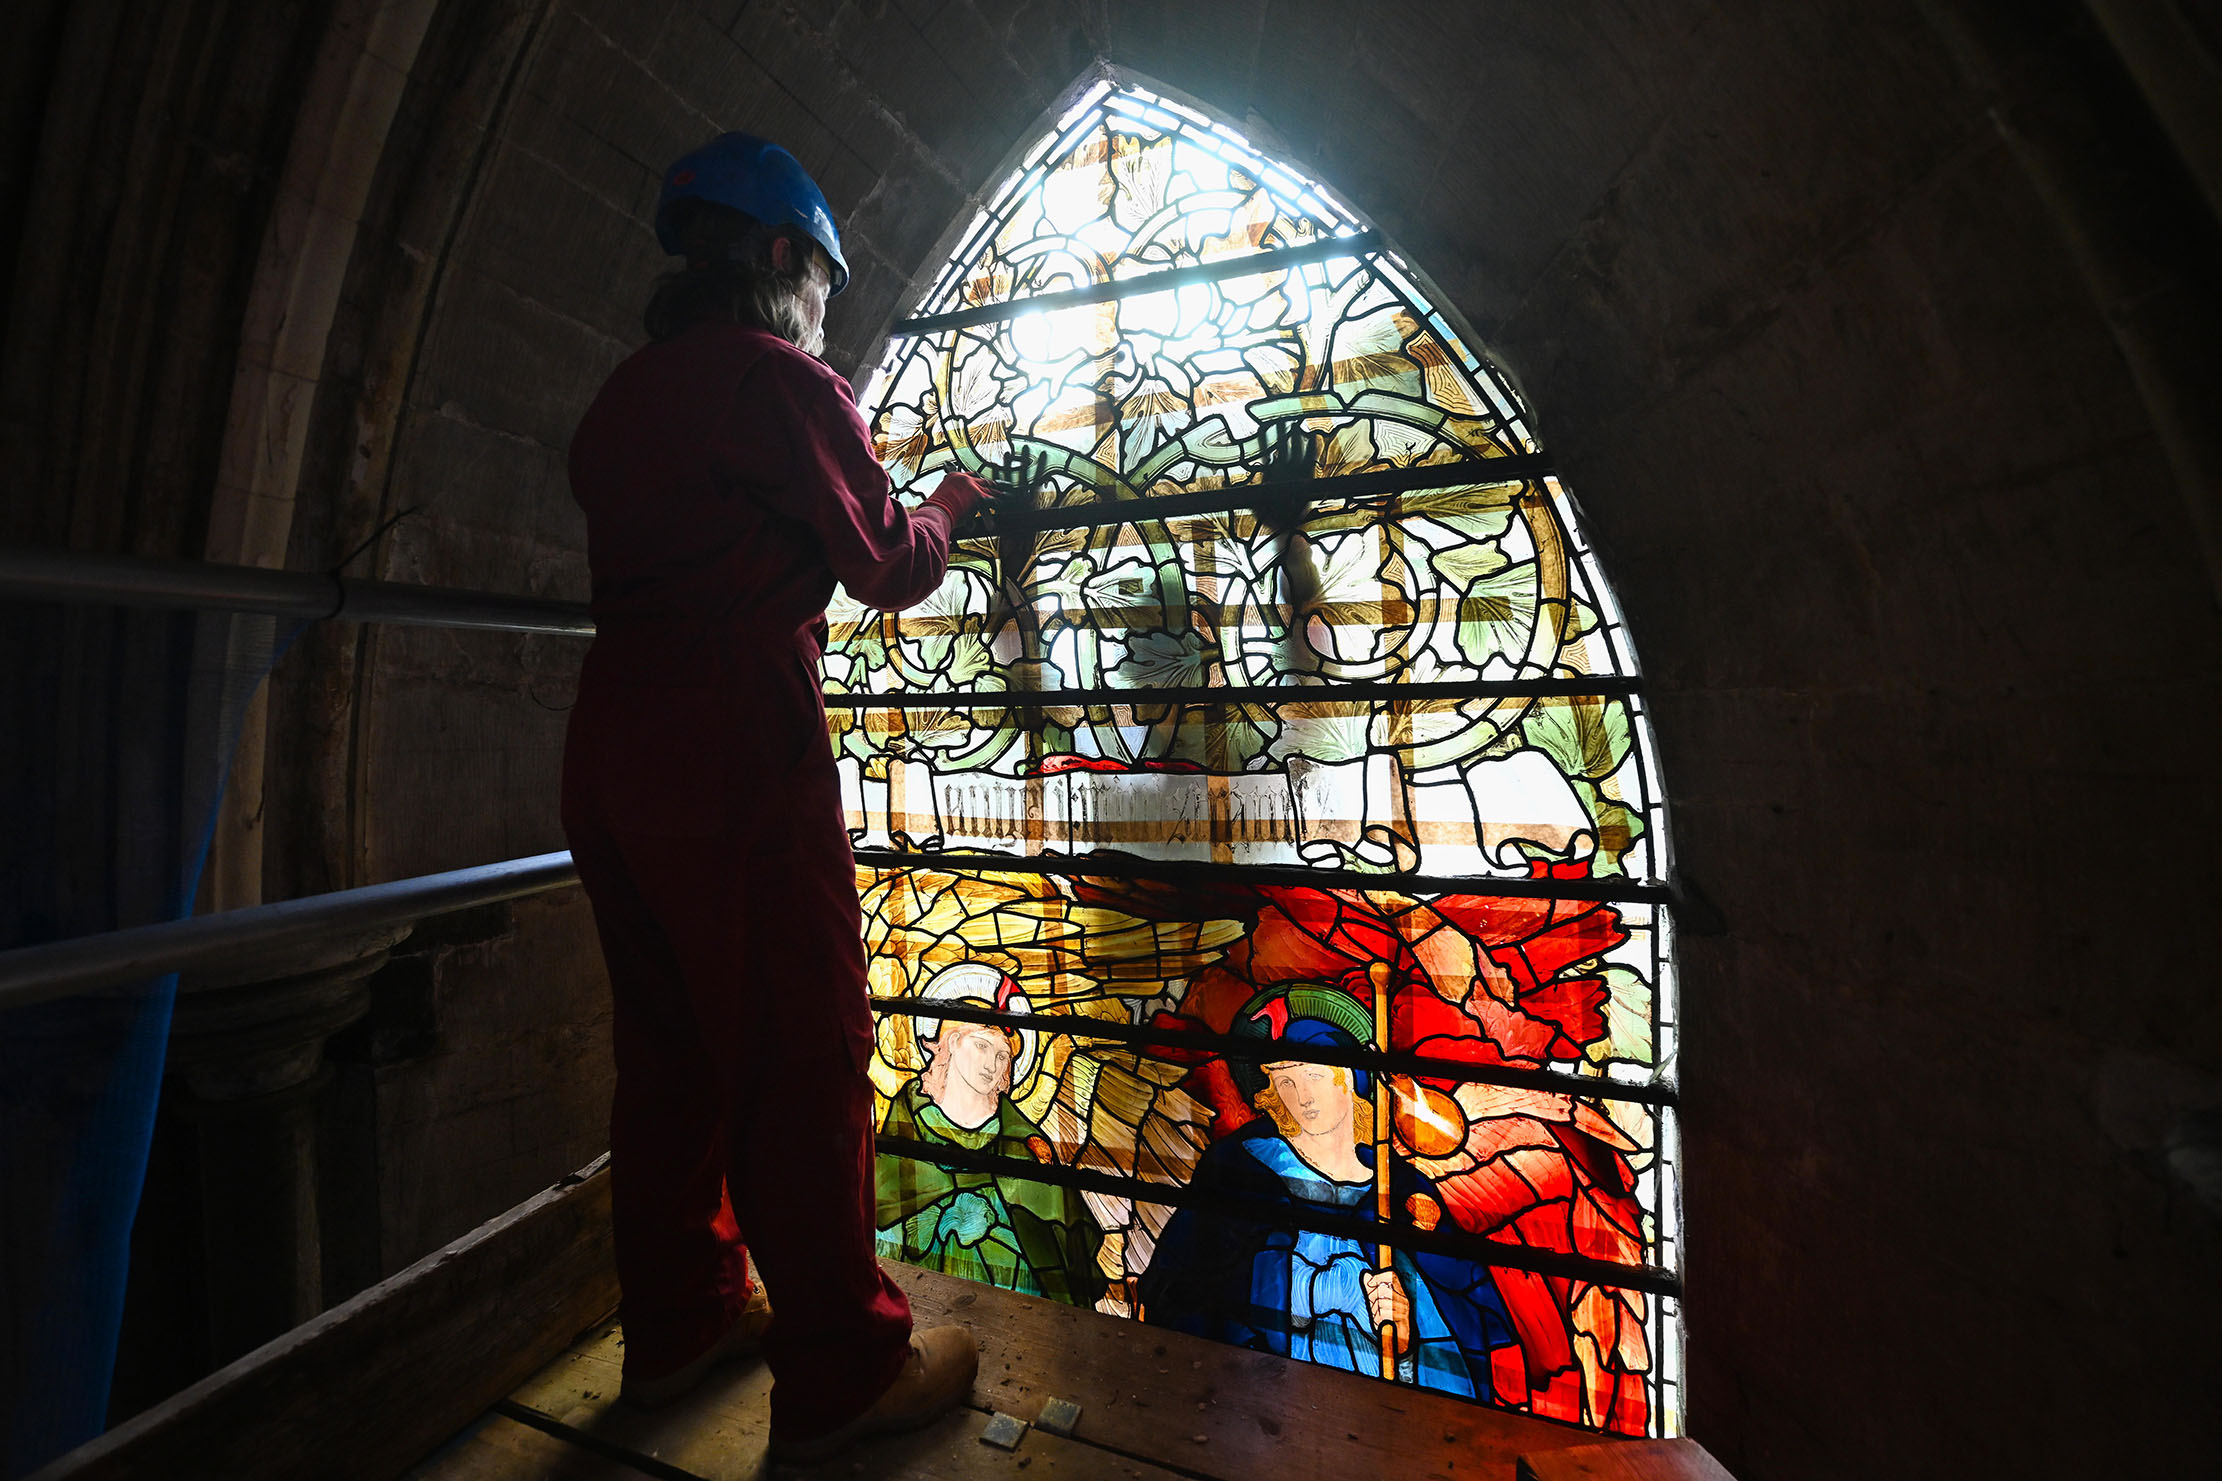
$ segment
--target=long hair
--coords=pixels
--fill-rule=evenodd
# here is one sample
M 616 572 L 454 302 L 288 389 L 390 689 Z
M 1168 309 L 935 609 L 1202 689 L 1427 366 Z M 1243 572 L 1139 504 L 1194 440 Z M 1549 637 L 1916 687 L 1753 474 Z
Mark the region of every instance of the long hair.
M 812 336 L 799 298 L 818 249 L 808 236 L 793 227 L 773 228 L 737 210 L 706 201 L 684 200 L 673 204 L 688 266 L 660 278 L 644 312 L 643 324 L 652 341 L 665 341 L 701 322 L 725 322 L 763 329 L 815 355 L 822 349 L 822 331 Z M 783 274 L 774 267 L 773 242 L 784 235 L 794 244 L 797 267 Z
M 920 1077 L 921 1087 L 930 1099 L 938 1099 L 946 1085 L 953 1049 L 966 1038 L 978 1035 L 1002 1035 L 1012 1055 L 995 1092 L 1006 1095 L 1011 1088 L 1011 1076 L 1018 1050 L 1016 1034 L 997 1025 L 955 1021 L 944 1022 L 939 1034 L 925 1046 L 929 1056 L 927 1065 Z
M 1373 1107 L 1369 1099 L 1357 1093 L 1350 1071 L 1342 1066 L 1333 1067 L 1334 1080 L 1339 1088 L 1348 1090 L 1352 1097 L 1351 1128 L 1355 1144 L 1368 1144 L 1374 1140 L 1376 1131 Z M 1284 1138 L 1292 1141 L 1304 1134 L 1304 1128 L 1268 1081 L 1264 1086 L 1252 1094 L 1251 1101 L 1254 1108 L 1269 1117 Z

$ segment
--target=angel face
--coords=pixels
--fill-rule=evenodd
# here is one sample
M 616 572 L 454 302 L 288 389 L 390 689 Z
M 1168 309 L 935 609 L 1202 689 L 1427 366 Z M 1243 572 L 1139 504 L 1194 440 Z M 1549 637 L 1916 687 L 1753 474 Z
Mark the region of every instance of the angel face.
M 1289 1116 L 1305 1135 L 1322 1137 L 1338 1135 L 1349 1136 L 1354 1110 L 1354 1098 L 1348 1071 L 1340 1067 L 1286 1062 L 1264 1065 L 1271 1090 Z
M 1013 1044 L 1011 1036 L 994 1025 L 948 1022 L 936 1037 L 925 1044 L 929 1060 L 920 1080 L 926 1094 L 946 1111 L 952 1111 L 952 1093 L 969 1101 L 991 1101 L 1011 1089 Z
M 1011 1081 L 1011 1049 L 1007 1036 L 1000 1031 L 986 1026 L 973 1026 L 979 1031 L 963 1034 L 948 1052 L 951 1056 L 951 1073 L 981 1095 L 992 1096 L 1001 1094 L 1009 1089 Z M 949 1037 L 945 1031 L 943 1041 Z

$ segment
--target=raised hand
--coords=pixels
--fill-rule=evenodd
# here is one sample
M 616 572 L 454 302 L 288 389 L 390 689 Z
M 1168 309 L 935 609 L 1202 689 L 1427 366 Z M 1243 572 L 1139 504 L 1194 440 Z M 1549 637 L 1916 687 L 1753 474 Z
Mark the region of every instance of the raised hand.
M 1040 550 L 1039 532 L 995 530 L 995 516 L 1041 508 L 1045 502 L 1049 472 L 1048 450 L 1026 450 L 1013 438 L 1002 461 L 990 471 L 991 506 L 989 529 L 995 533 L 997 597 L 985 629 L 990 635 L 1015 616 L 1018 620 L 1022 664 L 1038 664 L 1042 656 L 1035 619 L 1025 596 L 1024 582 Z
M 1307 480 L 1315 474 L 1318 457 L 1318 441 L 1298 423 L 1281 421 L 1264 432 L 1263 455 L 1258 466 L 1262 481 L 1277 483 Z
M 1288 610 L 1288 627 L 1296 631 L 1321 604 L 1322 588 L 1308 543 L 1300 528 L 1310 512 L 1310 502 L 1299 493 L 1283 493 L 1260 501 L 1255 509 L 1260 521 L 1275 537 L 1274 565 L 1279 570 L 1282 602 Z M 1262 482 L 1273 484 L 1300 484 L 1315 476 L 1319 447 L 1313 435 L 1294 423 L 1284 422 L 1266 429 L 1258 467 Z
M 1040 497 L 1046 487 L 1049 475 L 1049 453 L 1045 450 L 1029 450 L 1019 447 L 1014 440 L 1003 459 L 989 475 L 988 482 L 993 494 L 993 509 L 997 513 L 1042 507 Z

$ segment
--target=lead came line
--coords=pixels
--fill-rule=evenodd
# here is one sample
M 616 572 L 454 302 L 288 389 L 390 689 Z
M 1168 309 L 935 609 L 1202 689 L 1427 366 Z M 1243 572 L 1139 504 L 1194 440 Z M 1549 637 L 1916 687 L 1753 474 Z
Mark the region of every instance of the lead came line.
M 1669 885 L 1605 879 L 1549 879 L 1532 877 L 1434 876 L 1306 867 L 1148 859 L 1130 855 L 1061 857 L 973 852 L 852 848 L 855 863 L 867 867 L 1060 876 L 1186 880 L 1215 885 L 1238 883 L 1348 889 L 1416 895 L 1559 899 L 1616 903 L 1672 904 L 1674 893 Z
M 1173 1208 L 1194 1208 L 1274 1226 L 1294 1227 L 1368 1243 L 1386 1243 L 1394 1248 L 1470 1260 L 1478 1264 L 1523 1270 L 1667 1296 L 1680 1296 L 1680 1278 L 1660 1267 L 1622 1264 L 1504 1243 L 1462 1229 L 1423 1231 L 1411 1225 L 1308 1211 L 1300 1220 L 1288 1220 L 1284 1206 L 1234 1195 L 1195 1190 L 1192 1185 L 1160 1184 L 1126 1176 L 970 1150 L 953 1145 L 883 1134 L 874 1139 L 880 1152 L 953 1170 L 990 1173 Z
M 1142 294 L 1167 291 L 1185 286 L 1253 275 L 1341 257 L 1361 257 L 1381 250 L 1379 234 L 1368 231 L 1181 268 L 1168 269 L 1091 285 L 897 321 L 890 333 L 894 337 L 917 337 L 1009 319 L 1030 311 L 1047 311 L 1098 304 Z
M 1450 463 L 1423 464 L 1324 477 L 1231 484 L 1190 493 L 1107 500 L 1036 510 L 1013 510 L 994 514 L 991 523 L 958 531 L 958 540 L 989 538 L 997 535 L 1053 531 L 1229 512 L 1278 505 L 1294 507 L 1338 499 L 1370 497 L 1468 487 L 1488 487 L 1530 482 L 1555 476 L 1555 464 L 1548 453 L 1536 451 Z
M 1569 679 L 1404 683 L 1384 681 L 1321 685 L 1109 687 L 990 692 L 895 690 L 876 692 L 836 691 L 823 696 L 828 708 L 891 709 L 948 709 L 1187 705 L 1299 705 L 1339 703 L 1578 697 L 1625 697 L 1641 693 L 1641 680 L 1627 677 L 1584 677 Z
M 1423 1078 L 1533 1090 L 1585 1099 L 1621 1100 L 1651 1105 L 1678 1105 L 1678 1088 L 1666 1082 L 1627 1082 L 1551 1071 L 1443 1059 L 1412 1052 L 1308 1043 L 1300 1049 L 1282 1040 L 1261 1040 L 1205 1031 L 1158 1028 L 1072 1014 L 1016 1013 L 970 1006 L 962 1002 L 917 997 L 874 995 L 868 1001 L 879 1012 L 1037 1030 L 1076 1038 L 1112 1041 L 1143 1048 L 1193 1049 L 1260 1061 L 1291 1061 L 1405 1073 Z

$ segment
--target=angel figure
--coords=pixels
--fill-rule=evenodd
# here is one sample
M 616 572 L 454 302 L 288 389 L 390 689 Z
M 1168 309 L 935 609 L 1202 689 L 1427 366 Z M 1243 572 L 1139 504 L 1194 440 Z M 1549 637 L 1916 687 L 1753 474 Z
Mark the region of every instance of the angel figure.
M 1084 1306 L 1096 1303 L 1106 1286 L 1096 1259 L 1103 1237 L 1076 1191 L 1020 1176 L 947 1168 L 915 1158 L 881 1154 L 877 1160 L 878 1251 L 880 1255 L 1013 1290 Z M 1056 1159 L 1049 1140 L 1010 1096 L 1015 1074 L 1022 1080 L 1034 1054 L 1033 1033 L 985 1023 L 925 1019 L 917 1027 L 926 1065 L 892 1097 L 880 1133 L 1048 1164 Z M 984 964 L 963 964 L 938 973 L 924 995 L 971 1007 L 1026 1012 L 1026 1002 L 1006 975 Z
M 1398 1250 L 1383 1263 L 1381 1246 L 1304 1227 L 1313 1210 L 1347 1218 L 1370 1218 L 1377 1203 L 1380 1143 L 1372 1127 L 1371 1078 L 1365 1071 L 1291 1061 L 1230 1060 L 1235 1081 L 1262 1117 L 1213 1145 L 1198 1162 L 1191 1188 L 1214 1199 L 1174 1213 L 1139 1284 L 1143 1321 L 1347 1370 L 1383 1377 L 1382 1341 L 1386 1334 L 1398 1381 L 1474 1399 L 1492 1398 L 1490 1352 L 1518 1340 L 1489 1269 L 1468 1259 Z M 1237 1016 L 1235 1032 L 1289 1044 L 1358 1047 L 1372 1038 L 1371 1012 L 1343 990 L 1295 983 L 1260 991 Z M 1417 1227 L 1432 1228 L 1443 1208 L 1436 1185 L 1390 1149 L 1390 1200 Z M 1254 1207 L 1254 1217 L 1226 1212 L 1225 1199 Z

